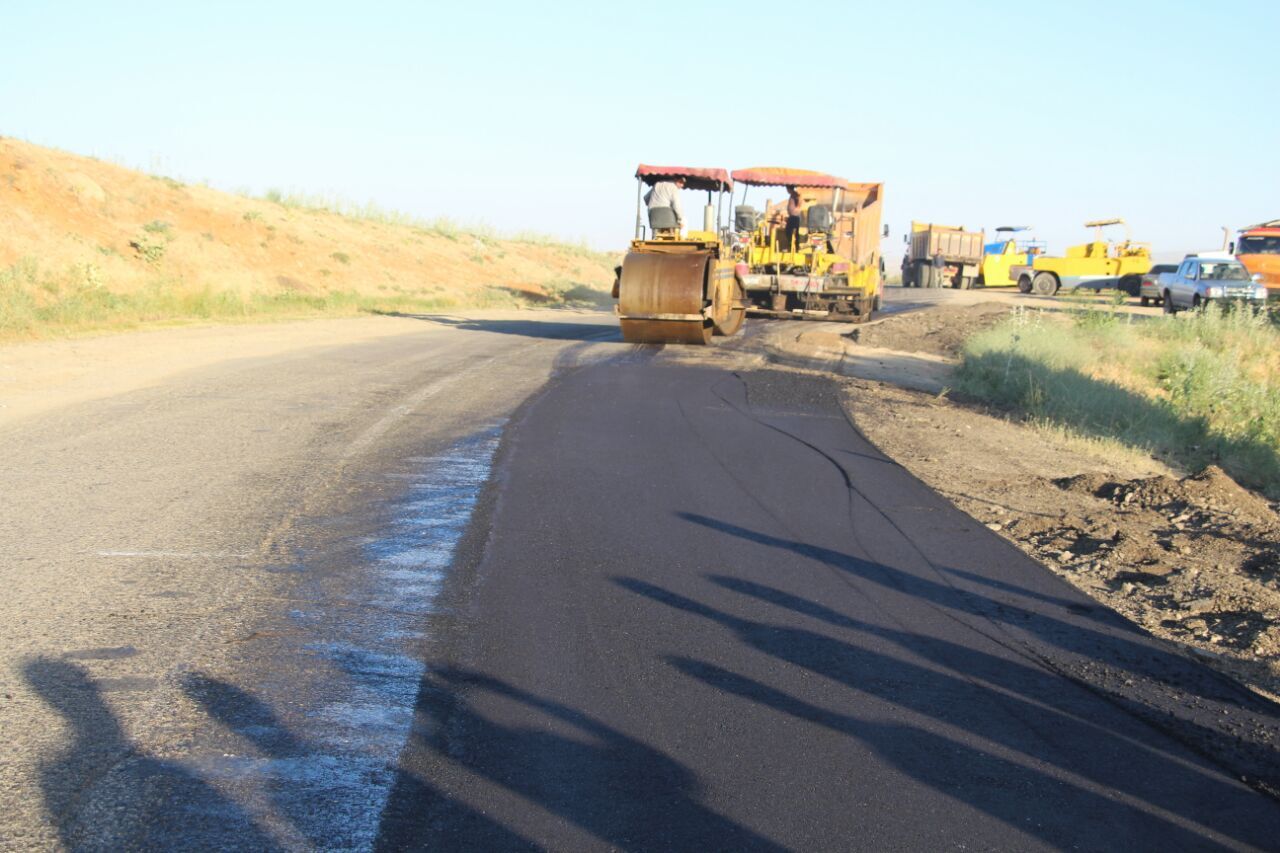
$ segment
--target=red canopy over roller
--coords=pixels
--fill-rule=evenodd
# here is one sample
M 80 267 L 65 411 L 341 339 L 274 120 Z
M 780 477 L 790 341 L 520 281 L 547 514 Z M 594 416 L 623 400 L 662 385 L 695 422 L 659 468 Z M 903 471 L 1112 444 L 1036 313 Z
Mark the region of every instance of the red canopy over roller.
M 715 191 L 722 189 L 732 192 L 733 182 L 728 170 L 715 168 L 697 168 L 673 166 L 657 166 L 641 164 L 637 168 L 636 177 L 651 185 L 657 181 L 681 177 L 685 179 L 687 189 Z
M 845 179 L 813 171 L 778 167 L 756 167 L 733 171 L 731 176 L 734 181 L 757 186 L 806 187 L 816 188 L 835 188 L 847 190 L 849 186 Z

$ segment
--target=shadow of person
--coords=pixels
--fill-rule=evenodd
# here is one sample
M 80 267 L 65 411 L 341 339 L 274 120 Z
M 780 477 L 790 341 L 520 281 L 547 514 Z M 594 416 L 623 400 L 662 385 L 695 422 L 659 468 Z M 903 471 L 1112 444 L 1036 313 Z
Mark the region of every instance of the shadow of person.
M 1057 848 L 1136 849 L 1144 843 L 1152 849 L 1232 849 L 1226 840 L 1141 810 L 1104 792 L 1084 789 L 1062 777 L 1055 778 L 1021 756 L 1002 755 L 998 749 L 981 749 L 920 726 L 828 710 L 714 665 L 688 658 L 676 657 L 667 661 L 679 671 L 715 689 L 765 706 L 788 716 L 824 727 L 868 746 L 883 760 L 912 779 Z M 1132 848 L 1121 839 L 1132 839 Z
M 227 730 L 251 743 L 266 762 L 273 765 L 263 781 L 275 819 L 287 821 L 294 837 L 305 839 L 308 846 L 319 850 L 350 846 L 337 838 L 351 826 L 339 826 L 348 810 L 347 803 L 355 798 L 359 808 L 372 808 L 378 797 L 369 795 L 377 786 L 376 778 L 386 774 L 387 768 L 356 764 L 356 777 L 368 774 L 374 777 L 374 786 L 361 793 L 352 789 L 351 777 L 342 773 L 343 759 L 325 746 L 311 743 L 293 733 L 268 704 L 233 684 L 209 675 L 194 673 L 183 680 L 183 691 Z M 523 841 L 494 823 L 488 830 L 490 837 L 505 838 L 507 849 L 519 847 Z M 482 825 L 492 822 L 480 814 L 472 812 L 469 818 Z M 340 801 L 332 800 L 336 792 Z
M 421 314 L 379 311 L 378 315 L 421 320 L 466 331 L 485 332 L 555 340 L 598 342 L 621 341 L 621 332 L 616 323 L 575 322 L 554 317 L 554 313 L 550 311 L 539 312 L 527 319 L 467 318 L 446 314 Z
M 521 820 L 545 811 L 579 829 L 577 834 L 541 824 L 553 838 L 537 838 L 537 849 L 561 849 L 581 843 L 581 831 L 614 848 L 626 850 L 782 850 L 780 846 L 700 804 L 696 775 L 673 759 L 583 713 L 475 671 L 444 667 L 425 679 L 419 706 L 422 723 L 414 745 L 420 752 L 417 773 L 402 772 L 388 808 L 380 849 L 424 849 L 438 847 L 478 850 L 527 849 L 529 841 L 514 841 L 513 831 L 495 824 L 514 793 L 521 813 L 506 820 Z M 484 782 L 459 783 L 444 792 L 424 789 L 423 764 L 441 771 L 430 776 L 456 781 L 458 767 Z M 475 820 L 481 811 L 491 819 L 484 825 Z M 520 720 L 508 725 L 498 717 Z
M 72 849 L 118 850 L 129 849 L 211 849 L 232 838 L 246 849 L 269 851 L 282 849 L 273 838 L 261 830 L 243 810 L 185 768 L 173 762 L 146 755 L 130 741 L 102 696 L 98 686 L 82 667 L 64 660 L 40 656 L 25 663 L 22 676 L 45 703 L 62 716 L 69 730 L 68 741 L 40 763 L 39 774 L 43 801 L 64 845 Z
M 914 765 L 898 768 L 1005 822 L 1021 813 L 1025 831 L 1039 831 L 1054 845 L 1112 846 L 1166 844 L 1179 849 L 1204 845 L 1210 837 L 1164 816 L 1175 813 L 1225 836 L 1255 844 L 1280 829 L 1280 815 L 1269 801 L 1210 770 L 1189 764 L 1185 752 L 1157 732 L 1118 712 L 1074 684 L 1040 668 L 954 646 L 939 655 L 935 638 L 919 637 L 899 654 L 886 653 L 877 642 L 854 643 L 812 630 L 740 617 L 635 578 L 618 578 L 621 587 L 658 603 L 714 622 L 731 631 L 749 647 L 846 687 L 849 702 L 873 715 L 915 719 L 914 728 L 928 731 L 940 749 L 955 731 L 968 735 L 947 748 L 967 753 L 974 768 L 1015 763 L 1023 768 L 1005 775 L 965 776 L 965 760 L 947 765 L 952 772 L 933 775 Z M 940 760 L 898 744 L 878 743 L 882 755 L 923 762 Z M 744 695 L 769 697 L 778 708 L 786 705 L 781 692 L 762 685 Z M 903 632 L 887 632 L 848 619 L 841 626 L 894 637 L 902 644 Z M 799 612 L 821 613 L 821 605 L 810 603 Z M 1003 803 L 1002 796 L 1018 801 L 1016 809 Z M 1108 796 L 1111 791 L 1125 791 L 1124 800 Z M 872 731 L 845 721 L 839 725 Z M 1009 756 L 995 760 L 996 749 Z
M 1174 653 L 1130 622 L 1105 607 L 1073 603 L 1063 598 L 1049 596 L 1002 581 L 976 581 L 972 573 L 930 564 L 927 571 L 915 572 L 859 558 L 833 549 L 763 533 L 694 513 L 680 512 L 676 515 L 690 522 L 735 537 L 802 556 L 872 584 L 927 601 L 954 616 L 975 616 L 1000 626 L 1025 643 L 1045 661 L 1052 654 L 1056 668 L 1103 668 L 1132 675 L 1272 719 L 1280 709 L 1238 684 Z M 951 584 L 945 578 L 952 577 L 1013 594 L 1024 599 L 1024 603 L 999 599 Z
M 905 653 L 936 662 L 968 677 L 975 677 L 1049 707 L 1060 705 L 1064 680 L 1052 672 L 1033 665 L 1021 664 L 940 638 L 882 626 L 874 626 L 846 616 L 829 607 L 769 586 L 722 575 L 711 575 L 708 579 L 718 586 L 824 622 L 835 627 L 877 636 L 895 644 Z M 1243 773 L 1254 783 L 1263 782 L 1270 788 L 1280 777 L 1280 750 L 1266 743 L 1251 744 L 1245 755 L 1232 755 L 1240 746 L 1238 736 L 1196 725 L 1193 720 L 1163 720 L 1157 727 L 1184 744 L 1191 744 L 1236 773 Z M 1107 701 L 1140 719 L 1148 719 L 1151 711 L 1122 695 L 1106 695 Z M 1195 664 L 1188 661 L 1186 665 L 1195 669 Z

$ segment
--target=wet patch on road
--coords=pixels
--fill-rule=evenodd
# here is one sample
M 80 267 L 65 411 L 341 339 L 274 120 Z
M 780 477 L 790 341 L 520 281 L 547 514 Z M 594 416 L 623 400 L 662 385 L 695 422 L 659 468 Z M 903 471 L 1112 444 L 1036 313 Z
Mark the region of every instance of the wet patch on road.
M 263 625 L 242 640 L 234 677 L 191 672 L 182 684 L 185 695 L 211 720 L 195 747 L 166 756 L 217 792 L 224 823 L 199 837 L 199 846 L 234 846 L 235 834 L 248 828 L 264 833 L 285 849 L 370 849 L 375 840 L 380 818 L 395 777 L 395 763 L 409 735 L 416 700 L 425 669 L 417 652 L 431 631 L 437 599 L 491 469 L 502 427 L 495 425 L 432 456 L 409 458 L 410 470 L 392 470 L 339 515 L 306 521 L 307 543 L 296 564 L 295 605 L 285 611 L 279 624 Z M 184 802 L 181 811 L 201 811 L 213 803 Z

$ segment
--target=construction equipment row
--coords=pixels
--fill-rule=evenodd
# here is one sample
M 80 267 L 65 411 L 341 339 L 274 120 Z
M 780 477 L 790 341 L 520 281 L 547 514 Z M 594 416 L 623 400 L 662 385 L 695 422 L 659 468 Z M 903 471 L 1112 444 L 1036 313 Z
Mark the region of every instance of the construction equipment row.
M 853 183 L 825 173 L 786 168 L 762 167 L 728 172 L 722 169 L 641 165 L 637 169 L 636 234 L 621 266 L 617 268 L 614 289 L 623 338 L 630 343 L 710 343 L 713 337 L 736 335 L 747 312 L 764 316 L 864 322 L 878 309 L 884 280 L 879 248 L 882 183 Z M 649 208 L 646 227 L 644 187 L 680 179 L 686 188 L 707 192 L 701 229 L 682 233 L 673 211 L 665 207 Z M 766 200 L 760 211 L 746 202 L 752 187 L 786 188 L 800 214 L 788 214 L 788 200 Z M 724 218 L 726 196 L 732 202 L 735 185 L 743 186 L 743 195 L 728 221 Z

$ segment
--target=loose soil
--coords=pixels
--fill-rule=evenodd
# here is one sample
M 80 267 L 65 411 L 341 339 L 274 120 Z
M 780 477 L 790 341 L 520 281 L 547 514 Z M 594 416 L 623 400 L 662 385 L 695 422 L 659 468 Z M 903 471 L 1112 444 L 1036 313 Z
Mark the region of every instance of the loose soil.
M 1272 698 L 1280 697 L 1280 517 L 1276 506 L 1240 486 L 1215 466 L 1188 476 L 1143 455 L 1047 432 L 972 404 L 860 377 L 854 369 L 846 402 L 860 428 L 882 449 L 961 508 L 1091 596 L 1146 628 Z M 1000 320 L 1008 305 L 938 306 L 894 317 L 852 332 L 843 365 L 857 365 L 857 348 L 955 358 L 964 339 Z
M 975 334 L 992 326 L 1009 312 L 1010 304 L 999 302 L 984 302 L 977 304 L 916 311 L 887 318 L 884 322 L 853 330 L 848 337 L 863 346 L 902 352 L 921 353 L 957 358 L 965 341 Z

